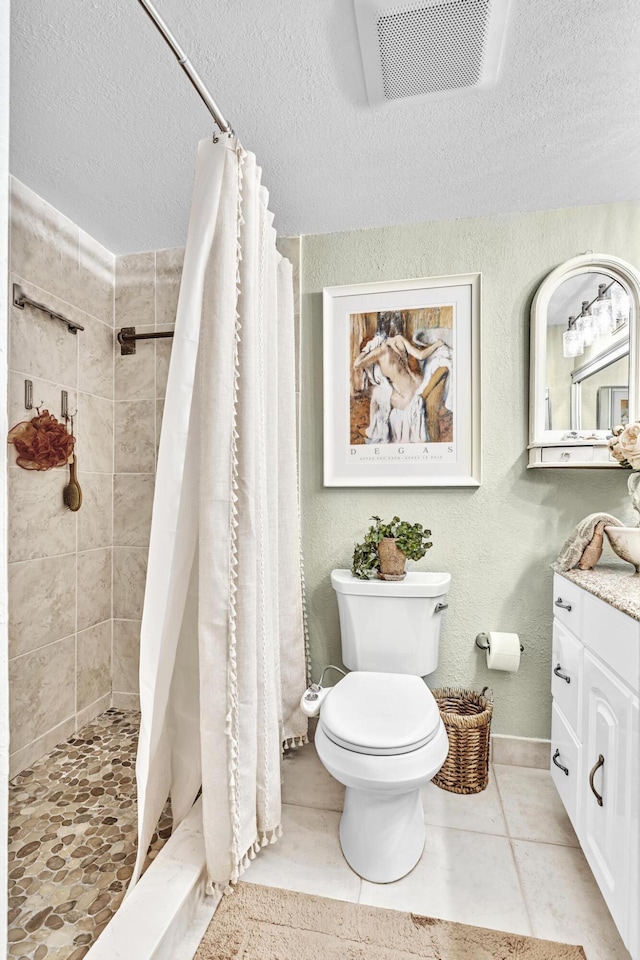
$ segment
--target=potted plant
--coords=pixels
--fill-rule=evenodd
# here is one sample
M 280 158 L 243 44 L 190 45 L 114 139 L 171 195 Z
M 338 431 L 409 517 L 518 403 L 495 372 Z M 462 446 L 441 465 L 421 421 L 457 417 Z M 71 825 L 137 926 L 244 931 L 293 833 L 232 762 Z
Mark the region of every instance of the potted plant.
M 429 540 L 431 532 L 418 523 L 412 525 L 396 516 L 388 523 L 384 523 L 379 517 L 373 516 L 375 523 L 370 527 L 362 542 L 355 545 L 352 564 L 352 574 L 360 579 L 368 579 L 375 575 L 385 580 L 402 580 L 406 576 L 405 569 L 407 559 L 420 560 L 433 543 Z

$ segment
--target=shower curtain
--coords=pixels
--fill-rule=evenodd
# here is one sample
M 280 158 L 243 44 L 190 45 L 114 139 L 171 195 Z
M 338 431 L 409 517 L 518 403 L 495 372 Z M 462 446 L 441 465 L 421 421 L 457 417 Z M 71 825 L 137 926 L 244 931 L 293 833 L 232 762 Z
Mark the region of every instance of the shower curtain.
M 243 150 L 234 137 L 200 142 L 160 444 L 141 635 L 140 666 L 141 727 L 137 762 L 139 837 L 133 884 L 139 876 L 152 834 L 170 793 L 175 828 L 188 813 L 201 786 L 208 878 L 219 890 L 236 881 L 258 850 L 281 834 L 280 761 L 283 742 L 306 742 L 307 723 L 298 702 L 308 680 L 300 569 L 300 537 L 297 480 L 295 368 L 292 268 L 276 251 L 276 234 L 256 158 Z

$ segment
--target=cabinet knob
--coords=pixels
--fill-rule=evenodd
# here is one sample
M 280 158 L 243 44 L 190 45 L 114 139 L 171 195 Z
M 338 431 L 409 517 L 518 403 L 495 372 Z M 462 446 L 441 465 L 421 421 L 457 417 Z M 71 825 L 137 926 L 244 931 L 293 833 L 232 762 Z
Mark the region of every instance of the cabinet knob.
M 555 765 L 564 772 L 567 777 L 569 774 L 569 769 L 559 762 L 558 758 L 560 755 L 559 749 L 557 749 L 553 755 L 552 760 Z
M 567 461 L 571 459 L 571 453 L 568 451 L 563 451 L 561 455 L 560 454 L 560 459 L 563 461 Z
M 566 681 L 567 685 L 571 683 L 571 677 L 561 672 L 561 665 L 559 662 L 553 670 L 553 673 L 558 677 Z
M 572 608 L 571 604 L 567 604 L 563 602 L 561 597 L 558 597 L 555 601 L 555 606 L 565 609 L 569 612 L 573 609 Z

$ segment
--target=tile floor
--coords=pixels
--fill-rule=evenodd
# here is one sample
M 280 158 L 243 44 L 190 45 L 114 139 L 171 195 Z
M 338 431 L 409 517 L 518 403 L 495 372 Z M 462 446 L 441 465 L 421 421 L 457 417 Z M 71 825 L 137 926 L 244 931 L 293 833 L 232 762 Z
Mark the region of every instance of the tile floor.
M 423 791 L 427 837 L 424 855 L 412 873 L 394 884 L 378 885 L 363 881 L 346 865 L 339 846 L 338 829 L 344 790 L 319 763 L 313 744 L 286 752 L 283 778 L 284 836 L 278 843 L 263 850 L 246 875 L 246 880 L 311 893 L 583 945 L 588 960 L 629 960 L 546 770 L 494 763 L 488 789 L 469 798 L 447 793 L 430 784 Z M 20 960 L 80 960 L 120 903 L 135 855 L 135 808 L 133 771 L 138 715 L 112 709 L 13 781 L 11 788 L 10 907 L 9 955 Z M 173 960 L 192 958 L 212 911 L 205 904 Z M 160 825 L 149 857 L 155 856 L 169 834 L 168 815 Z M 112 752 L 114 737 L 118 742 L 117 762 Z
M 14 778 L 9 788 L 9 957 L 24 960 L 81 960 L 122 902 L 136 857 L 137 821 L 134 768 L 139 724 L 139 713 L 110 709 L 31 767 Z M 172 824 L 168 804 L 152 840 L 146 866 L 151 862 L 169 837 Z
M 466 797 L 447 793 L 430 784 L 423 791 L 427 837 L 423 858 L 409 875 L 396 883 L 379 885 L 360 880 L 347 865 L 339 848 L 338 829 L 344 789 L 328 775 L 318 760 L 313 744 L 288 752 L 283 763 L 284 838 L 261 853 L 245 876 L 247 881 L 395 909 L 560 941 L 583 944 L 588 960 L 630 960 L 581 851 L 547 770 L 494 764 L 489 787 L 481 794 Z

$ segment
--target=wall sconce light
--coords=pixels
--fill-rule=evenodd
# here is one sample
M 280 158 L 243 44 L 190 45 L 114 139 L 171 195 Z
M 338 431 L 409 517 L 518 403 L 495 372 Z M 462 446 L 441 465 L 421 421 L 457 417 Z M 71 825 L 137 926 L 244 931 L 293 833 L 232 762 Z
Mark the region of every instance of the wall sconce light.
M 590 305 L 589 301 L 582 301 L 582 309 L 580 314 L 576 319 L 575 327 L 582 340 L 583 347 L 587 347 L 592 345 L 598 335 L 592 314 L 589 309 Z
M 613 327 L 612 320 L 612 303 L 609 291 L 611 286 L 603 282 L 598 288 L 598 296 L 591 308 L 596 337 L 600 337 L 611 333 Z
M 630 307 L 629 296 L 620 283 L 614 283 L 610 290 L 612 317 L 612 322 L 611 329 L 614 331 L 625 325 L 629 320 Z
M 563 356 L 566 358 L 573 358 L 584 354 L 584 345 L 582 337 L 576 328 L 576 316 L 569 317 L 567 330 L 563 335 Z

